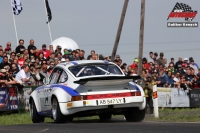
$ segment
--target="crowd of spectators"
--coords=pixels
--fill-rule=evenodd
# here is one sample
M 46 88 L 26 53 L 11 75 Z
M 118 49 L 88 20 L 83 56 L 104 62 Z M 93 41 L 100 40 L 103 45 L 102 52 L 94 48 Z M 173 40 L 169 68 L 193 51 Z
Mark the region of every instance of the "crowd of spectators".
M 0 83 L 7 85 L 15 84 L 22 85 L 42 85 L 44 78 L 49 76 L 54 66 L 61 62 L 66 62 L 78 60 L 106 60 L 110 62 L 111 56 L 105 56 L 96 54 L 95 50 L 91 50 L 91 53 L 86 58 L 84 50 L 76 49 L 77 50 L 65 49 L 58 45 L 55 51 L 52 45 L 47 46 L 46 44 L 43 44 L 41 48 L 37 48 L 34 44 L 34 40 L 31 39 L 28 46 L 24 46 L 24 40 L 20 38 L 19 44 L 13 51 L 11 48 L 11 43 L 7 42 L 5 49 L 0 45 L 0 74 L 1 78 Z M 166 58 L 164 58 L 164 53 L 160 52 L 159 57 L 157 52 L 150 52 L 148 58 L 143 58 L 142 63 L 143 63 L 142 76 L 141 74 L 142 79 L 138 82 L 144 88 L 155 84 L 159 87 L 172 87 L 183 88 L 186 90 L 200 87 L 200 70 L 197 64 L 192 57 L 182 59 L 180 56 L 177 62 L 175 62 L 174 58 L 171 58 L 170 62 L 168 63 Z M 128 65 L 122 62 L 120 55 L 116 55 L 114 63 L 121 67 L 122 71 L 128 76 L 137 75 L 138 63 L 139 62 L 138 58 L 135 58 L 132 64 Z

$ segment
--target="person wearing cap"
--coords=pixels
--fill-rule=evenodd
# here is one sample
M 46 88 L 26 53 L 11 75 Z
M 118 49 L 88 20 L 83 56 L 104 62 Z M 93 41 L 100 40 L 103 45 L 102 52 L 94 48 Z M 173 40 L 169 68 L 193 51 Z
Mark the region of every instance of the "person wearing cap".
M 64 63 L 65 62 L 65 58 L 62 58 L 60 63 Z
M 21 67 L 22 67 L 25 61 L 23 57 L 22 58 L 23 55 L 19 53 L 17 55 L 18 59 L 18 63 L 20 66 Z
M 191 64 L 191 60 L 194 60 L 193 57 L 190 57 L 189 60 Z M 194 65 L 198 68 L 199 68 L 198 64 L 194 62 Z
M 45 59 L 48 59 L 50 55 L 50 51 L 46 48 L 46 44 L 43 44 L 42 47 L 42 49 L 38 51 L 36 55 L 37 55 L 38 57 L 39 53 L 43 53 Z
M 131 68 L 136 69 L 137 69 L 139 60 L 136 58 L 135 57 L 133 64 L 132 63 Z
M 185 73 L 183 69 L 181 64 L 179 64 L 178 67 L 179 68 L 175 70 L 175 73 L 180 73 L 180 75 L 184 75 Z
M 62 58 L 66 58 L 70 56 L 68 55 L 72 54 L 67 50 L 68 51 L 65 51 L 63 56 L 62 57 Z
M 23 54 L 23 53 L 25 49 L 24 44 L 24 40 L 22 39 L 19 40 L 19 45 L 16 47 L 15 52 L 18 53 Z
M 58 54 L 56 53 L 61 53 L 62 49 L 62 47 L 58 45 L 56 48 L 55 53 Z
M 116 57 L 116 59 L 120 59 L 120 55 L 116 55 L 115 59 Z
M 165 62 L 163 56 L 164 58 L 164 52 L 163 54 L 161 51 L 160 56 L 157 61 L 159 65 L 163 64 L 161 65 L 165 66 Z
M 194 61 L 193 58 L 190 62 L 190 67 L 192 67 L 194 69 L 195 73 L 193 74 L 197 75 L 198 71 L 198 69 L 196 65 L 195 66 Z

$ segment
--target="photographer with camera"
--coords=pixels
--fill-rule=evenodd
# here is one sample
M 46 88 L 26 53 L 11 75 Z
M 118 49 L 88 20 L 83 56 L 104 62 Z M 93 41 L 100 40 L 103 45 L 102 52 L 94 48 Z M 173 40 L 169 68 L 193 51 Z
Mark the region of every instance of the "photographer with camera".
M 149 75 L 146 80 L 143 80 L 142 87 L 144 91 L 146 99 L 146 108 L 145 109 L 147 114 L 147 106 L 149 106 L 150 110 L 150 114 L 153 114 L 153 99 L 152 101 L 153 88 L 154 82 L 153 84 L 152 79 Z

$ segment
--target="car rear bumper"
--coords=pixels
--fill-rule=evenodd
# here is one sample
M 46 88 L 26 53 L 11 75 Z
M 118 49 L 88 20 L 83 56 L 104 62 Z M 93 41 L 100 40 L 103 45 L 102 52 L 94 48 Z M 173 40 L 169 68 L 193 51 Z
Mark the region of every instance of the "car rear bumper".
M 133 107 L 137 107 L 141 110 L 145 108 L 146 104 L 146 100 L 145 97 L 141 96 L 137 96 L 132 97 L 126 97 L 122 99 L 123 101 L 124 102 L 107 103 L 101 105 L 100 102 L 100 100 L 112 101 L 114 99 L 110 98 L 106 99 L 90 100 L 76 101 L 63 103 L 59 103 L 62 114 L 66 115 L 73 114 L 78 113 L 76 112 L 87 111 L 92 110 L 105 109 L 112 106 L 113 109 L 128 108 Z M 122 98 L 115 98 L 116 100 Z

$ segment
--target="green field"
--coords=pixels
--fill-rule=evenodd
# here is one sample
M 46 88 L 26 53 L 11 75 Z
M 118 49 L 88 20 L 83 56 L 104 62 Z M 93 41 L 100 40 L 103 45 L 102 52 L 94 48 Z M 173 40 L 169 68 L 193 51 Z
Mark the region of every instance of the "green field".
M 200 122 L 200 108 L 190 109 L 191 108 L 177 109 L 168 109 L 164 108 L 166 109 L 159 109 L 159 118 L 154 118 L 153 115 L 146 115 L 145 120 L 146 121 L 159 121 L 176 122 Z M 26 112 L 22 110 L 21 109 L 20 113 L 10 114 L 5 114 L 5 113 L 0 115 L 0 125 L 7 125 L 24 124 L 31 124 L 32 122 L 30 117 L 29 112 Z M 74 121 L 87 120 L 98 120 L 98 117 L 96 116 L 92 117 L 87 117 L 75 118 Z M 121 115 L 119 116 L 114 116 L 111 118 L 115 119 L 119 119 L 122 120 L 125 118 Z M 45 122 L 53 122 L 53 120 L 49 118 L 45 118 Z

